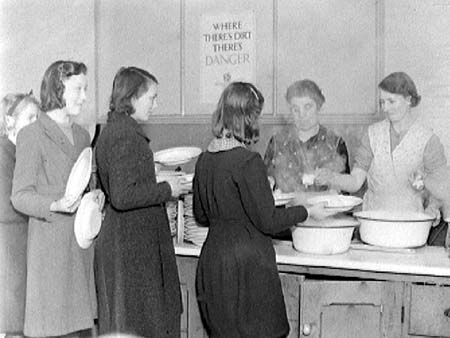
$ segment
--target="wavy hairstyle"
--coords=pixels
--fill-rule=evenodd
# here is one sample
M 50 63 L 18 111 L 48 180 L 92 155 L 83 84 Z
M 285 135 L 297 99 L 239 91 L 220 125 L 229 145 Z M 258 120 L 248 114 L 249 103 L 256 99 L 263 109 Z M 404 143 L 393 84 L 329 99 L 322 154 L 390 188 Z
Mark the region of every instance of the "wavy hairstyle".
M 3 136 L 8 135 L 10 131 L 7 126 L 6 116 L 10 116 L 16 119 L 22 111 L 23 111 L 29 106 L 27 105 L 33 104 L 39 107 L 39 103 L 37 99 L 33 96 L 32 91 L 28 94 L 20 93 L 14 93 L 8 94 L 1 100 L 0 105 L 0 135 Z
M 379 83 L 378 87 L 383 90 L 390 93 L 395 94 L 401 95 L 406 98 L 410 97 L 411 107 L 416 107 L 420 103 L 421 97 L 418 93 L 415 84 L 411 78 L 406 73 L 402 72 L 394 72 L 386 77 Z
M 112 112 L 132 115 L 135 111 L 131 101 L 133 97 L 137 99 L 146 92 L 152 83 L 158 84 L 156 77 L 143 69 L 135 67 L 122 67 L 116 74 L 113 83 L 112 93 L 110 99 L 108 118 Z
M 308 79 L 304 79 L 306 80 L 297 81 L 290 85 L 287 90 L 285 96 L 287 103 L 294 97 L 303 97 L 307 96 L 314 100 L 319 110 L 325 101 L 325 98 L 322 91 L 319 87 L 314 81 Z
M 235 138 L 239 141 L 248 145 L 252 143 L 256 143 L 259 139 L 259 125 L 258 120 L 264 105 L 264 98 L 262 94 L 253 84 L 245 82 L 233 82 L 224 89 L 220 98 L 216 109 L 213 114 L 212 121 L 212 131 L 214 136 L 219 138 L 222 137 Z
M 41 109 L 44 113 L 56 109 L 60 109 L 64 108 L 66 104 L 63 96 L 65 87 L 64 82 L 65 80 L 74 75 L 87 74 L 87 68 L 85 64 L 77 62 L 60 60 L 51 64 L 47 69 L 44 74 L 40 89 Z

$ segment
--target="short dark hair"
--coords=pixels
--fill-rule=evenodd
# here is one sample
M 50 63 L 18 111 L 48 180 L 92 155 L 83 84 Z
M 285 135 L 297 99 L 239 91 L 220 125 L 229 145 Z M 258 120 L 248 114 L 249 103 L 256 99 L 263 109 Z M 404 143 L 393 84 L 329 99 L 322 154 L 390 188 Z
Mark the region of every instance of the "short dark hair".
M 47 69 L 44 74 L 40 89 L 41 109 L 43 112 L 47 112 L 56 109 L 64 108 L 66 104 L 63 96 L 65 87 L 63 81 L 74 75 L 85 74 L 87 73 L 87 68 L 85 64 L 79 62 L 59 60 L 51 64 Z
M 321 90 L 317 84 L 313 81 L 308 79 L 303 80 L 297 81 L 290 85 L 287 89 L 285 97 L 288 102 L 294 97 L 302 97 L 307 96 L 314 100 L 319 110 L 325 101 L 325 98 Z
M 245 82 L 232 82 L 223 90 L 216 109 L 213 114 L 212 121 L 212 131 L 214 136 L 219 137 L 233 137 L 246 144 L 256 143 L 259 139 L 259 125 L 258 120 L 264 105 L 264 98 L 262 94 L 253 84 Z
M 151 83 L 159 84 L 156 77 L 145 70 L 135 67 L 122 67 L 116 74 L 113 82 L 113 86 L 109 105 L 110 113 L 113 112 L 131 115 L 135 112 L 131 101 L 132 98 L 138 98 L 147 91 Z
M 378 87 L 383 90 L 390 93 L 402 95 L 404 98 L 410 97 L 411 103 L 411 107 L 416 107 L 420 103 L 421 97 L 418 93 L 415 85 L 412 79 L 406 73 L 402 72 L 394 72 L 386 77 L 379 83 Z

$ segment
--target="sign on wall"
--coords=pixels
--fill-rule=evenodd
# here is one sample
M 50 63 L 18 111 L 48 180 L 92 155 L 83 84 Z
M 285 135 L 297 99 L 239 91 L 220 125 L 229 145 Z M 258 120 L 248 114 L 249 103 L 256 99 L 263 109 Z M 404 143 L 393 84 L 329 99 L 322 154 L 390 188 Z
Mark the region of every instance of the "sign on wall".
M 254 82 L 255 76 L 255 67 L 256 63 L 255 56 L 255 15 L 253 11 L 239 13 L 225 13 L 217 15 L 202 14 L 201 19 L 200 27 L 201 43 L 200 61 L 201 91 L 201 103 L 216 103 L 225 87 L 231 82 L 238 81 Z

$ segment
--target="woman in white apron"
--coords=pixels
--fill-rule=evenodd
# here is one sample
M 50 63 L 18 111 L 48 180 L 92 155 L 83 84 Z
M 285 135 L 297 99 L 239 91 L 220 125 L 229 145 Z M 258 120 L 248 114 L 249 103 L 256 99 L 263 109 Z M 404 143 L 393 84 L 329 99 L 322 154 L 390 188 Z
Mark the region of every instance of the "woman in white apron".
M 425 211 L 439 218 L 438 200 L 433 197 L 433 186 L 427 186 L 427 179 L 424 186 L 431 194 L 431 198 L 425 199 L 423 191 L 419 185 L 413 184 L 413 178 L 419 175 L 430 178 L 442 172 L 447 163 L 443 146 L 437 136 L 430 130 L 423 126 L 412 109 L 421 102 L 414 83 L 406 73 L 397 72 L 389 75 L 379 83 L 380 95 L 380 105 L 387 118 L 370 126 L 363 138 L 355 156 L 355 164 L 350 174 L 338 174 L 326 169 L 321 169 L 316 178 L 319 184 L 329 184 L 333 187 L 344 191 L 355 192 L 360 189 L 367 178 L 368 189 L 364 197 L 363 210 L 396 210 L 421 212 Z

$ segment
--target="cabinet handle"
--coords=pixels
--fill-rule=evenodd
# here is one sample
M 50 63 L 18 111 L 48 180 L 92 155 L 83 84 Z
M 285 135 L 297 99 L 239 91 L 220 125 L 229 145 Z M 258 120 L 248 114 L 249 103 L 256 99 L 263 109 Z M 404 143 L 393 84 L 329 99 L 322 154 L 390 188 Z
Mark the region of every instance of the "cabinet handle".
M 449 308 L 445 310 L 444 313 L 445 316 L 450 317 L 450 308 Z
M 311 324 L 304 324 L 302 330 L 303 335 L 305 336 L 309 336 L 311 334 L 312 328 Z

